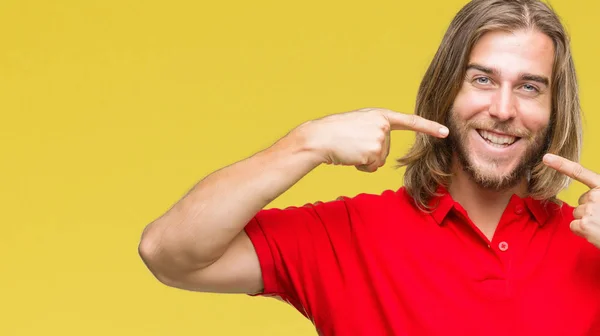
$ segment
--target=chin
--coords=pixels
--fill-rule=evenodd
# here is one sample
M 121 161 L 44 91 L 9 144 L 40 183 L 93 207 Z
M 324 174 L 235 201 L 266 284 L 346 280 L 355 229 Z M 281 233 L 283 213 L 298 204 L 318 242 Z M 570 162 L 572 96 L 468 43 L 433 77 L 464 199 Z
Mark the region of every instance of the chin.
M 518 184 L 523 178 L 525 174 L 525 167 L 519 168 L 519 165 L 514 165 L 512 162 L 508 164 L 501 164 L 493 162 L 486 162 L 486 164 L 476 164 L 473 159 L 465 165 L 463 161 L 463 169 L 468 175 L 472 181 L 482 188 L 499 191 L 508 189 Z
M 490 178 L 495 178 L 502 179 L 507 176 L 513 175 L 518 168 L 519 164 L 518 160 L 477 160 L 469 159 L 470 163 L 469 165 L 472 169 L 476 171 L 481 175 L 486 176 Z

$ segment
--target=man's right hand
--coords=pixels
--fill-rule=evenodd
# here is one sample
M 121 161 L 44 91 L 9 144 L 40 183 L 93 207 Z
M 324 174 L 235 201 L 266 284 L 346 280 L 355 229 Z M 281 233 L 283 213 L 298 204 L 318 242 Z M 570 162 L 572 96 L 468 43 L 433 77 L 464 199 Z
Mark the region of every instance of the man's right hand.
M 373 108 L 368 108 L 344 113 L 331 115 L 302 124 L 297 130 L 303 134 L 309 147 L 317 152 L 323 163 L 327 164 L 353 166 L 362 171 L 373 172 L 384 165 L 390 149 L 390 131 L 395 130 L 410 130 L 424 133 L 441 138 L 448 136 L 448 129 L 439 123 L 411 114 L 404 114 L 385 109 Z

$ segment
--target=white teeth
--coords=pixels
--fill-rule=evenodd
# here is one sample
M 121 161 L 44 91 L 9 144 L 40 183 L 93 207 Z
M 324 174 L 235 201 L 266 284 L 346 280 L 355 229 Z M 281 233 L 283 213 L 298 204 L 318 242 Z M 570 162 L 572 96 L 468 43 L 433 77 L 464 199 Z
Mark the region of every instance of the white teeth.
M 492 145 L 497 145 L 497 147 L 504 147 L 513 143 L 517 140 L 517 138 L 512 136 L 502 135 L 497 135 L 484 130 L 479 130 L 479 134 L 485 139 L 489 141 Z

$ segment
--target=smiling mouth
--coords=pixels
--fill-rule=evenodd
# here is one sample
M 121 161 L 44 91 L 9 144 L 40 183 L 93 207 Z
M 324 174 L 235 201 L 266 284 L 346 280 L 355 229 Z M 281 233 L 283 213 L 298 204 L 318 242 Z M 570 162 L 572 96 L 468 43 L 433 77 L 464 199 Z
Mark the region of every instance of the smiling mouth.
M 489 144 L 494 147 L 499 148 L 505 148 L 510 146 L 521 138 L 513 136 L 507 135 L 502 135 L 484 130 L 480 129 L 477 129 L 477 133 Z

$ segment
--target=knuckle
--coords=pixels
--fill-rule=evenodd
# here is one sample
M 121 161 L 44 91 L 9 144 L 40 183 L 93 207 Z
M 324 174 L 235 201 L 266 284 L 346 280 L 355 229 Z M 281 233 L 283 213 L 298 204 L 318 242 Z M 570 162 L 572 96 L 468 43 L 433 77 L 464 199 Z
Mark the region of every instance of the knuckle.
M 366 110 L 367 114 L 368 114 L 375 117 L 384 117 L 383 112 L 377 109 L 368 109 Z
M 577 207 L 573 210 L 572 216 L 576 218 L 581 218 L 584 211 L 584 205 L 581 205 Z
M 589 228 L 590 224 L 588 219 L 584 218 L 580 220 L 579 225 L 579 230 L 580 232 L 585 234 L 588 230 L 589 232 Z
M 418 117 L 416 115 L 412 114 L 409 119 L 409 125 L 414 128 L 415 127 L 418 125 Z
M 360 165 L 364 165 L 363 166 L 368 164 L 369 162 L 369 158 L 368 156 L 364 156 L 360 158 L 359 163 Z
M 556 173 L 566 173 L 563 166 L 564 166 L 564 164 L 561 159 L 558 163 L 556 169 L 558 172 Z
M 580 178 L 583 172 L 583 166 L 579 164 L 575 164 L 575 165 L 573 168 L 572 174 L 575 179 L 576 179 Z
M 591 191 L 588 191 L 586 192 L 580 196 L 578 200 L 579 204 L 580 205 L 581 205 L 593 199 L 591 198 L 593 197 Z
M 600 191 L 599 189 L 595 189 L 586 193 L 587 195 L 587 200 L 593 203 L 600 203 Z
M 569 224 L 570 229 L 574 232 L 577 233 L 579 232 L 579 225 L 577 224 L 575 220 L 574 221 L 570 221 L 572 222 Z
M 592 217 L 594 213 L 594 211 L 593 207 L 589 206 L 586 206 L 584 213 L 584 216 Z
M 389 122 L 385 121 L 381 123 L 380 128 L 384 133 L 388 133 L 391 129 Z M 383 137 L 386 135 L 382 134 Z

